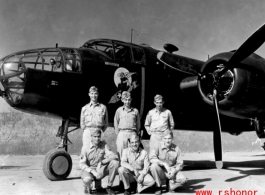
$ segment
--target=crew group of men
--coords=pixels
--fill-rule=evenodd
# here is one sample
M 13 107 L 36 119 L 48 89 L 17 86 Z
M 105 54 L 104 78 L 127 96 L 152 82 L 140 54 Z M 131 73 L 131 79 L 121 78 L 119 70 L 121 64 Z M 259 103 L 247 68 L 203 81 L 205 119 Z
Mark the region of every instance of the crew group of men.
M 118 172 L 121 185 L 124 189 L 124 195 L 129 195 L 136 190 L 139 193 L 149 187 L 156 185 L 156 195 L 162 194 L 162 182 L 166 181 L 169 186 L 169 190 L 173 191 L 178 187 L 184 184 L 187 179 L 181 171 L 183 164 L 181 157 L 181 152 L 178 146 L 172 143 L 173 139 L 172 129 L 174 128 L 174 121 L 171 112 L 163 107 L 164 102 L 161 94 L 154 97 L 155 108 L 149 111 L 145 121 L 145 128 L 150 136 L 150 149 L 149 153 L 140 146 L 140 119 L 138 109 L 130 107 L 132 99 L 129 92 L 125 91 L 122 94 L 122 101 L 124 105 L 116 110 L 114 121 L 114 128 L 117 135 L 116 148 L 117 146 L 117 154 L 111 151 L 107 144 L 101 140 L 102 133 L 105 131 L 108 125 L 108 114 L 106 106 L 98 102 L 98 89 L 93 86 L 89 89 L 90 103 L 84 106 L 81 112 L 80 125 L 83 130 L 83 145 L 80 160 L 80 167 L 82 171 L 81 177 L 84 185 L 84 190 L 85 194 L 90 194 L 92 182 L 98 183 L 95 186 L 97 191 L 102 190 L 101 184 L 101 180 L 108 174 L 108 182 L 106 190 L 109 195 L 114 195 L 115 193 L 112 188 L 115 177 Z

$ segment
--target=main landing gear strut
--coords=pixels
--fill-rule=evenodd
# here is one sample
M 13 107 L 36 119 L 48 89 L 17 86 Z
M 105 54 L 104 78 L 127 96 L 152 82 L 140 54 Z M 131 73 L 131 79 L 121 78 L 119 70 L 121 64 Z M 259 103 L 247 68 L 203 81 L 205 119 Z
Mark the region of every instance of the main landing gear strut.
M 43 170 L 44 174 L 48 179 L 52 181 L 63 180 L 67 178 L 71 172 L 72 168 L 72 161 L 71 157 L 67 151 L 68 149 L 68 140 L 71 144 L 72 143 L 68 138 L 68 133 L 78 129 L 80 127 L 76 127 L 74 130 L 68 131 L 70 120 L 68 119 L 63 119 L 62 121 L 62 125 L 60 126 L 56 136 L 61 138 L 61 142 L 56 148 L 51 150 L 47 153 L 43 162 Z
M 257 118 L 254 119 L 254 124 L 257 136 L 260 138 L 265 138 L 265 134 L 264 125 L 265 127 L 263 120 L 260 119 L 260 120 Z M 265 141 L 261 147 L 265 150 Z

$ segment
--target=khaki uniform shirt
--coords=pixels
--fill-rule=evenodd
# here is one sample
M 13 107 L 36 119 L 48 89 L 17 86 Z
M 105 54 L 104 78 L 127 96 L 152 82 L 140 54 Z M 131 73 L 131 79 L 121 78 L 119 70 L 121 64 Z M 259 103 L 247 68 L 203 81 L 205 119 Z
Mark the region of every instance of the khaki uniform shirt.
M 149 157 L 151 163 L 155 162 L 157 159 L 163 162 L 166 162 L 170 167 L 174 167 L 178 170 L 181 170 L 183 166 L 183 161 L 181 155 L 181 151 L 178 146 L 177 146 L 174 144 L 171 145 L 169 149 L 166 148 L 164 144 L 164 142 L 160 142 L 158 147 L 150 152 L 150 156 Z
M 118 108 L 115 114 L 114 121 L 114 126 L 116 134 L 121 130 L 135 130 L 137 134 L 138 133 L 140 128 L 140 118 L 138 110 L 135 108 L 131 108 L 127 110 L 123 105 L 122 107 Z
M 83 130 L 87 127 L 95 127 L 102 128 L 103 131 L 107 128 L 108 124 L 108 114 L 106 106 L 100 103 L 92 104 L 92 102 L 89 103 L 82 108 L 80 120 L 80 125 Z
M 104 159 L 106 159 L 112 157 L 116 157 L 118 160 L 117 155 L 116 155 L 111 151 L 106 143 L 101 141 L 98 146 L 93 145 L 92 141 L 89 147 L 82 150 L 79 164 L 80 168 L 84 171 L 85 170 L 89 172 L 90 171 L 93 169 L 96 169 L 97 165 Z
M 146 116 L 145 127 L 150 127 L 149 128 L 149 132 L 148 131 L 149 136 L 152 132 L 163 132 L 168 129 L 171 130 L 174 128 L 174 120 L 170 110 L 163 108 L 163 110 L 161 112 L 155 108 L 151 110 L 148 113 L 147 118 Z
M 135 169 L 139 170 L 137 171 L 142 171 L 141 174 L 145 175 L 148 173 L 149 169 L 150 161 L 149 163 L 148 153 L 144 150 L 141 148 L 139 148 L 138 152 L 134 152 L 130 147 L 123 150 L 121 160 L 121 166 L 122 166 L 132 171 Z

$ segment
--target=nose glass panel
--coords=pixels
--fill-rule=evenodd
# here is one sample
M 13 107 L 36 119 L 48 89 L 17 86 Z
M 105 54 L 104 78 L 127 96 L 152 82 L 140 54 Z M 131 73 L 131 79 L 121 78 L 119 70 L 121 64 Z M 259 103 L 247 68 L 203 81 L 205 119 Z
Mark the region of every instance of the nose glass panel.
M 14 104 L 18 104 L 21 100 L 24 94 L 25 80 L 24 76 L 25 68 L 22 63 L 18 56 L 9 56 L 2 61 L 0 74 L 0 78 L 2 86 L 4 89 L 6 96 L 6 98 Z

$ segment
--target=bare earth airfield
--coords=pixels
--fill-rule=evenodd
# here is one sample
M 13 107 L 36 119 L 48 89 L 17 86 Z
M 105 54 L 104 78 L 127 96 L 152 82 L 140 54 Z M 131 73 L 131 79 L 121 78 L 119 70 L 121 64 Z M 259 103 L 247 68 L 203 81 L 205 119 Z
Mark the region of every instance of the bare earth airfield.
M 245 133 L 238 136 L 234 136 L 223 133 L 223 140 L 224 156 L 223 154 L 224 166 L 220 171 L 215 168 L 214 156 L 212 150 L 212 133 L 198 133 L 174 130 L 175 140 L 183 151 L 182 154 L 185 166 L 183 172 L 189 179 L 185 186 L 178 188 L 176 194 L 194 194 L 235 195 L 252 194 L 261 195 L 265 194 L 264 180 L 265 172 L 264 168 L 265 158 L 265 154 L 261 146 L 261 140 L 257 140 L 255 132 Z M 79 160 L 78 150 L 80 149 L 81 131 L 79 131 L 70 136 L 74 144 L 70 146 L 70 151 L 73 162 L 73 166 L 72 171 L 67 180 L 61 181 L 51 181 L 46 178 L 42 171 L 42 164 L 45 156 L 37 153 L 45 154 L 45 151 L 55 146 L 58 140 L 45 138 L 46 134 L 41 134 L 42 139 L 39 139 L 39 144 L 34 145 L 32 140 L 30 147 L 36 146 L 37 150 L 29 149 L 24 142 L 19 142 L 22 148 L 17 147 L 15 141 L 9 142 L 9 146 L 2 147 L 0 159 L 0 194 L 20 194 L 68 194 L 83 194 L 83 185 L 80 179 L 80 171 L 78 166 Z M 108 133 L 105 137 L 107 141 L 114 150 L 115 137 L 113 135 L 113 128 L 108 128 Z M 118 175 L 114 183 L 117 194 L 124 194 L 119 192 L 118 179 Z M 36 145 L 45 145 L 42 140 L 46 140 L 46 148 L 41 152 Z M 152 194 L 155 192 L 151 189 L 142 193 L 144 194 Z M 103 188 L 107 183 L 107 178 L 103 179 Z M 148 141 L 144 141 L 144 146 L 148 147 Z M 29 135 L 28 140 L 32 139 Z M 165 191 L 164 194 L 170 194 Z M 13 151 L 9 154 L 6 152 Z M 21 151 L 25 152 L 24 156 Z

